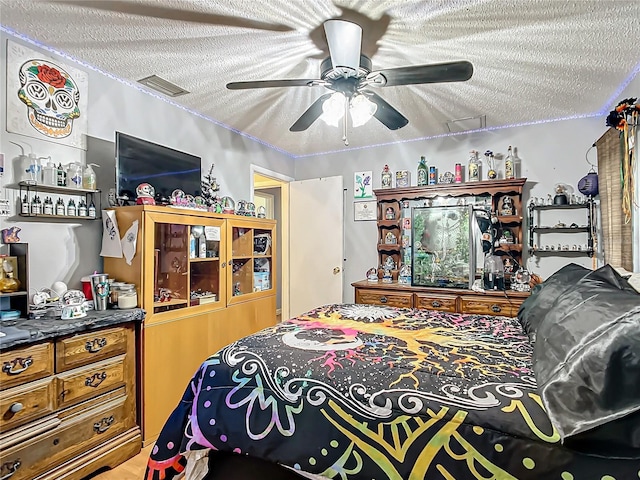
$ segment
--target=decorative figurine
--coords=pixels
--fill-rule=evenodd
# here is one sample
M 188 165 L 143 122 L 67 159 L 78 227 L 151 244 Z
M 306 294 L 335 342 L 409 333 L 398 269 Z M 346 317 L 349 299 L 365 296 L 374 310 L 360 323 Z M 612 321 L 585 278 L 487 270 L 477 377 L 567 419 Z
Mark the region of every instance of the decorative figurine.
M 215 165 L 216 164 L 212 164 L 207 175 L 204 176 L 201 180 L 201 184 L 202 196 L 207 206 L 212 206 L 217 198 L 217 194 L 220 188 L 216 178 L 212 176 L 212 172 Z
M 392 174 L 387 164 L 385 164 L 383 170 L 381 174 L 381 187 L 384 188 L 392 188 Z
M 385 267 L 382 279 L 383 284 L 384 283 L 392 283 L 393 279 L 391 270 L 386 268 Z
M 501 211 L 501 215 L 506 216 L 510 216 L 515 215 L 515 207 L 513 201 L 513 199 L 509 196 L 505 196 L 504 198 L 503 196 Z
M 486 158 L 487 164 L 489 168 L 487 175 L 488 179 L 492 180 L 497 178 L 497 172 L 495 168 L 495 158 L 493 153 L 491 150 L 487 150 L 484 154 Z
M 419 164 L 417 168 L 417 186 L 424 186 L 428 184 L 428 170 L 425 156 L 421 156 Z
M 136 191 L 136 205 L 155 205 L 155 190 L 153 186 L 148 183 L 142 183 L 137 186 Z
M 553 198 L 553 205 L 565 205 L 569 204 L 567 195 L 568 187 L 567 185 L 561 183 L 557 183 L 554 188 L 556 194 Z
M 395 234 L 391 232 L 387 232 L 387 233 L 385 236 L 385 244 L 397 244 L 397 238 Z
M 368 282 L 377 282 L 379 281 L 378 277 L 378 273 L 377 268 L 373 267 L 368 270 L 367 269 L 366 277 Z
M 455 165 L 454 174 L 455 172 L 454 183 L 458 184 L 462 182 L 462 167 L 460 163 L 456 163 Z
M 222 209 L 221 213 L 226 214 L 234 214 L 235 212 L 235 203 L 231 197 L 227 196 L 226 196 L 222 198 L 222 202 L 221 203 Z
M 393 257 L 389 256 L 387 256 L 383 267 L 386 270 L 394 270 L 396 267 L 395 261 L 394 261 Z
M 431 185 L 436 185 L 437 183 L 437 171 L 435 166 L 430 166 L 429 169 L 428 184 Z
M 1 230 L 3 243 L 7 244 L 8 243 L 16 243 L 20 242 L 20 237 L 19 239 L 18 234 L 21 230 L 21 228 L 16 226 L 11 227 L 7 228 Z
M 395 218 L 395 212 L 393 208 L 394 207 L 387 207 L 385 211 L 385 219 L 388 220 L 394 220 Z
M 410 284 L 411 282 L 411 267 L 409 264 L 405 264 L 401 267 L 398 278 L 398 283 L 405 284 Z

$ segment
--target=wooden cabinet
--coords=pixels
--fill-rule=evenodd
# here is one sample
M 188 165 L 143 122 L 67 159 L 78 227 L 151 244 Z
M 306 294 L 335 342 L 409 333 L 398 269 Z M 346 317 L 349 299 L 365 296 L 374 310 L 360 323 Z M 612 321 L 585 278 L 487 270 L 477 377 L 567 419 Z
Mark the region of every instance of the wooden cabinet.
M 137 220 L 139 228 L 135 254 L 130 265 L 123 259 L 106 257 L 104 261 L 105 272 L 117 280 L 136 284 L 141 307 L 147 312 L 142 333 L 141 396 L 141 415 L 143 438 L 145 445 L 155 440 L 167 418 L 180 399 L 193 374 L 203 361 L 222 347 L 244 336 L 276 323 L 275 221 L 243 216 L 215 214 L 204 211 L 158 206 L 143 205 L 114 208 L 120 231 L 125 231 Z
M 36 344 L 11 348 L 0 354 L 2 370 L 0 388 L 0 477 L 14 480 L 79 479 L 103 467 L 113 467 L 138 453 L 141 447 L 141 433 L 137 424 L 136 401 L 136 331 L 133 322 L 49 340 Z M 106 341 L 94 343 L 95 338 Z
M 359 303 L 408 308 L 416 308 L 451 312 L 490 315 L 516 316 L 520 306 L 529 294 L 513 291 L 490 291 L 483 293 L 460 289 L 454 289 L 419 287 L 394 283 L 370 282 L 365 280 L 353 283 L 355 290 L 355 302 Z
M 410 224 L 412 207 L 430 206 L 442 200 L 445 206 L 462 202 L 466 205 L 477 205 L 489 211 L 493 220 L 493 235 L 496 242 L 502 238 L 510 241 L 501 243 L 495 247 L 496 254 L 515 260 L 516 264 L 521 264 L 524 239 L 522 194 L 526 179 L 520 179 L 483 181 L 458 184 L 442 184 L 425 186 L 381 189 L 375 190 L 378 210 L 377 225 L 378 229 L 377 242 L 379 275 L 382 279 L 382 269 L 389 256 L 396 267 L 392 272 L 392 278 L 396 282 L 402 264 L 410 264 L 410 232 L 406 227 Z

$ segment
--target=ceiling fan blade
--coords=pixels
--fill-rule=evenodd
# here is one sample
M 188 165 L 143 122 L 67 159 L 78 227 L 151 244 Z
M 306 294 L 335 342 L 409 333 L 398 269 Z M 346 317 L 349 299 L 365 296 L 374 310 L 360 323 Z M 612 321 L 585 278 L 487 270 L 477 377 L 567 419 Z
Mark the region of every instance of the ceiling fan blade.
M 265 80 L 253 81 L 231 82 L 226 85 L 227 89 L 235 90 L 261 88 L 284 87 L 313 86 L 314 82 L 319 82 L 319 79 L 286 79 L 284 80 Z
M 329 20 L 324 23 L 324 27 L 332 63 L 334 69 L 345 67 L 357 71 L 359 67 L 360 56 L 361 52 L 362 28 L 358 25 L 349 21 L 339 20 Z
M 331 97 L 333 93 L 327 93 L 318 98 L 298 119 L 289 129 L 291 132 L 299 132 L 305 130 L 323 114 L 323 104 Z
M 157 5 L 152 2 L 145 3 L 123 0 L 49 0 L 50 3 L 56 3 L 113 12 L 139 16 L 204 24 L 237 27 L 280 32 L 293 31 L 291 27 L 279 24 L 274 24 L 237 17 L 188 10 Z
M 378 95 L 373 92 L 365 92 L 368 99 L 377 105 L 377 109 L 373 116 L 391 130 L 396 130 L 401 128 L 408 124 L 408 119 Z
M 369 74 L 368 78 L 373 80 L 371 85 L 388 86 L 419 84 L 466 81 L 471 78 L 473 71 L 473 67 L 471 63 L 467 61 L 457 61 L 444 63 L 421 65 L 393 68 L 375 71 Z M 386 81 L 384 82 L 376 82 L 376 77 L 381 74 Z

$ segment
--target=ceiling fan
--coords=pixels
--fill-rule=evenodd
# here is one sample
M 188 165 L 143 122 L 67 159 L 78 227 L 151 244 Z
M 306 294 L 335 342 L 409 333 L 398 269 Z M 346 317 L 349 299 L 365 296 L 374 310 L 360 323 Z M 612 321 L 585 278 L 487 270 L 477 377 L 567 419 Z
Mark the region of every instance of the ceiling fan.
M 373 70 L 371 59 L 361 53 L 362 29 L 358 24 L 334 18 L 323 23 L 330 56 L 322 61 L 320 79 L 295 79 L 244 81 L 227 83 L 226 87 L 232 90 L 279 87 L 322 86 L 332 91 L 321 96 L 296 120 L 289 130 L 293 132 L 304 131 L 321 116 L 337 126 L 336 118 L 343 117 L 343 140 L 347 146 L 347 114 L 351 111 L 352 121 L 356 127 L 372 116 L 391 130 L 397 130 L 408 124 L 408 119 L 372 90 L 381 87 L 464 81 L 470 79 L 473 73 L 473 65 L 467 61 L 457 61 L 444 63 L 408 66 L 377 70 Z M 355 111 L 364 112 L 356 115 Z

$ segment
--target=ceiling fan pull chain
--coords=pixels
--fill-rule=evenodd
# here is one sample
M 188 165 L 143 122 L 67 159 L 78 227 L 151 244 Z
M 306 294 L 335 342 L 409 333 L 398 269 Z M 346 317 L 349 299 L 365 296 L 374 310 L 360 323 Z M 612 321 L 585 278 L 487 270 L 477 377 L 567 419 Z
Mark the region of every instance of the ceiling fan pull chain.
M 348 146 L 349 144 L 347 136 L 348 127 L 348 123 L 349 105 L 350 101 L 349 97 L 345 95 L 344 111 L 343 122 L 343 139 L 345 146 Z

